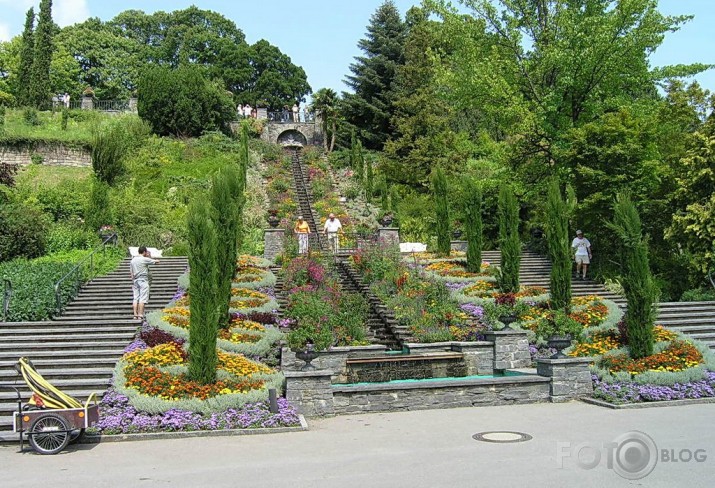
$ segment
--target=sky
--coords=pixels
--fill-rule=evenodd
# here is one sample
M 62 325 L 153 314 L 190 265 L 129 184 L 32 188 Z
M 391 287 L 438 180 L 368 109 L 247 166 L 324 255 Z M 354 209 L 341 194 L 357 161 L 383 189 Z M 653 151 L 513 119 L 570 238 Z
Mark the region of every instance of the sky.
M 153 0 L 112 2 L 100 0 L 53 0 L 53 18 L 62 27 L 93 17 L 109 20 L 123 10 L 136 9 L 151 13 L 158 10 L 171 11 L 195 5 L 199 8 L 219 12 L 236 23 L 251 44 L 261 39 L 266 39 L 290 57 L 294 63 L 303 67 L 313 90 L 328 86 L 339 92 L 346 90 L 343 80 L 354 57 L 361 54 L 356 44 L 364 35 L 371 16 L 384 0 L 265 0 L 259 3 L 254 0 L 212 1 Z M 699 62 L 715 65 L 715 37 L 712 31 L 715 20 L 714 0 L 659 0 L 660 11 L 668 15 L 692 14 L 696 17 L 677 32 L 668 34 L 660 48 L 651 56 L 651 66 L 658 66 Z M 21 33 L 26 12 L 32 5 L 37 9 L 40 0 L 0 0 L 0 42 Z M 695 77 L 703 87 L 715 92 L 715 68 Z M 418 5 L 420 0 L 394 0 L 402 15 L 413 5 Z

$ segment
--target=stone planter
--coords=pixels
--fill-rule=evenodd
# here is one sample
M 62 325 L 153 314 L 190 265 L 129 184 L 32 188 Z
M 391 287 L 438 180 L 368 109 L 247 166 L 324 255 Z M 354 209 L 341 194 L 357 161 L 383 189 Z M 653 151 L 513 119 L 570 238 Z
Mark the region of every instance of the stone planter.
M 268 223 L 271 228 L 277 228 L 280 222 L 280 219 L 275 215 L 270 215 L 266 218 Z

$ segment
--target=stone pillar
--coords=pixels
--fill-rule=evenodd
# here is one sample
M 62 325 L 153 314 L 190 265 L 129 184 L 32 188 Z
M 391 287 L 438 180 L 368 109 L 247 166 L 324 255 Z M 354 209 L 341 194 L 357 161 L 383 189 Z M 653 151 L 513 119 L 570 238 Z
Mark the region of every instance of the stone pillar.
M 529 345 L 526 331 L 510 330 L 502 330 L 500 331 L 490 331 L 485 334 L 486 340 L 494 343 L 494 374 L 502 374 L 507 369 L 529 368 L 531 364 L 531 357 L 529 351 Z
M 467 250 L 467 241 L 465 240 L 452 240 L 450 243 L 451 250 L 455 251 L 466 252 Z
M 550 396 L 551 402 L 564 402 L 583 397 L 590 397 L 593 392 L 593 385 L 589 365 L 593 362 L 593 358 L 583 357 L 573 357 L 575 358 L 555 359 L 537 359 L 537 373 L 542 376 L 551 377 Z
M 271 228 L 269 229 L 264 229 L 264 258 L 270 261 L 274 261 L 275 257 L 283 253 L 284 249 L 285 235 L 285 230 L 278 228 Z
M 129 98 L 128 106 L 128 110 L 133 113 L 137 113 L 138 111 L 138 98 L 134 97 Z
M 452 343 L 451 347 L 452 351 L 459 352 L 463 354 L 467 369 L 467 376 L 478 375 L 494 375 L 494 348 L 492 343 L 487 341 L 480 341 L 478 342 L 464 342 Z
M 285 371 L 284 375 L 286 379 L 286 399 L 295 406 L 298 412 L 308 417 L 325 416 L 330 416 L 334 415 L 334 407 L 333 392 L 331 386 L 331 379 L 332 371 L 328 370 L 311 370 L 309 371 Z
M 81 109 L 84 110 L 93 110 L 94 106 L 94 101 L 93 97 L 87 96 L 82 96 L 81 103 Z
M 399 228 L 393 227 L 383 227 L 378 229 L 378 241 L 393 245 L 399 245 L 400 241 L 399 232 Z
M 260 120 L 267 119 L 268 119 L 268 111 L 266 107 L 259 107 L 256 109 L 257 113 L 256 118 Z

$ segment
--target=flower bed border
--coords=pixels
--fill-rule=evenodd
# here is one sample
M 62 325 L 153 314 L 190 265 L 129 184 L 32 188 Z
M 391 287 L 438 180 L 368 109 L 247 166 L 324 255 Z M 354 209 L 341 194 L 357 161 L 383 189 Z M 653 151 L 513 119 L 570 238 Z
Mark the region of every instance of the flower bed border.
M 139 441 L 202 437 L 216 437 L 246 435 L 271 434 L 309 431 L 309 426 L 303 414 L 299 414 L 300 426 L 286 427 L 262 427 L 242 429 L 208 430 L 179 431 L 175 432 L 163 432 L 120 434 L 101 434 L 97 435 L 87 434 L 77 443 L 81 444 L 96 444 L 110 442 Z
M 628 409 L 634 409 L 660 407 L 672 407 L 696 404 L 702 404 L 715 403 L 715 397 L 703 398 L 680 399 L 674 400 L 649 401 L 618 404 L 611 403 L 604 400 L 586 397 L 581 399 L 583 402 L 594 405 L 615 410 Z

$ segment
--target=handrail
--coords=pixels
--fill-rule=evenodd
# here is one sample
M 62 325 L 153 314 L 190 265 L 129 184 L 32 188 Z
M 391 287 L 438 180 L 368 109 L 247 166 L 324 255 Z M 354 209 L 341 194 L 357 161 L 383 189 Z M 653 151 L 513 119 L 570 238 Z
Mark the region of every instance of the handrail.
M 713 272 L 709 272 L 708 274 L 708 278 L 710 282 L 713 287 L 714 289 L 715 287 L 715 281 L 713 277 Z
M 56 303 L 56 313 L 60 314 L 62 310 L 62 302 L 60 290 L 60 286 L 64 281 L 75 273 L 84 265 L 87 260 L 89 260 L 90 274 L 93 270 L 94 266 L 94 261 L 93 256 L 101 248 L 104 253 L 107 243 L 111 241 L 116 244 L 117 237 L 117 233 L 112 233 L 104 238 L 101 244 L 95 247 L 90 253 L 81 260 L 68 272 L 55 283 L 54 287 Z M 78 277 L 75 283 L 76 288 L 79 289 L 81 278 Z
M 4 291 L 3 292 L 3 322 L 6 322 L 8 314 L 10 301 L 13 293 L 12 287 L 12 283 L 8 278 L 3 278 Z

